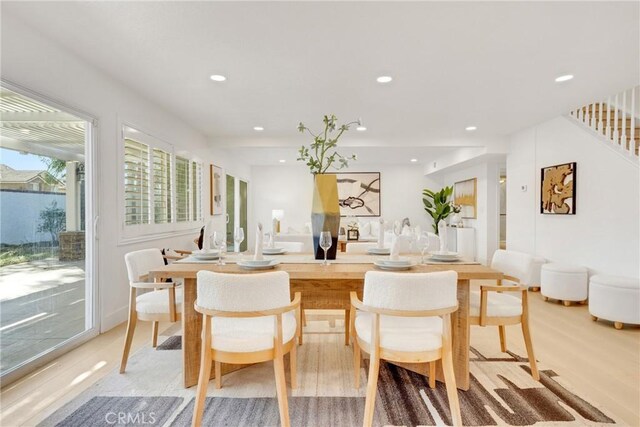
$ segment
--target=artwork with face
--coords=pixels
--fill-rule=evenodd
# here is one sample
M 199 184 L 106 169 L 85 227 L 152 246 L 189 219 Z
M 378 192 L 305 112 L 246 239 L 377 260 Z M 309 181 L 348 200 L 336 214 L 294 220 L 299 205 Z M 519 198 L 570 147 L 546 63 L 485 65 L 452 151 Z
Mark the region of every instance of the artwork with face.
M 541 198 L 540 213 L 545 214 L 567 214 L 571 215 L 575 214 L 576 206 L 576 162 L 546 167 L 541 169 Z
M 477 178 L 473 178 L 464 181 L 458 182 L 454 184 L 454 204 L 461 206 L 461 214 L 462 218 L 476 218 L 477 216 L 476 210 L 477 202 Z
M 380 216 L 380 172 L 353 172 L 351 173 L 336 173 L 337 178 L 340 213 L 341 217 L 352 216 L 364 217 L 369 216 Z
M 221 168 L 214 165 L 210 165 L 210 211 L 211 215 L 219 215 L 223 213 L 223 208 L 222 189 L 224 185 L 222 181 L 224 175 Z

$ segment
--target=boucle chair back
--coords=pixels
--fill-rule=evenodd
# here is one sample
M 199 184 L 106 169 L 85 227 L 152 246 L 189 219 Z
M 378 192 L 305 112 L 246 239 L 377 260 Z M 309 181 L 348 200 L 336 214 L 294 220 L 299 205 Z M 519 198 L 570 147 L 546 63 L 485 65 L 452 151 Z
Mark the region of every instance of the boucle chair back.
M 130 282 L 139 282 L 141 276 L 147 275 L 149 271 L 163 267 L 165 265 L 161 250 L 156 248 L 150 248 L 152 249 L 147 249 L 130 252 L 125 255 L 125 262 L 127 267 L 128 277 Z
M 291 303 L 288 273 L 281 271 L 256 274 L 228 274 L 205 271 L 198 271 L 197 276 L 197 295 L 196 304 L 201 307 L 212 310 L 227 311 L 258 311 L 284 307 Z
M 524 253 L 515 251 L 503 250 L 497 250 L 494 254 L 491 264 L 491 268 L 500 271 L 509 276 L 517 278 L 524 281 L 531 277 L 534 259 L 531 255 Z
M 433 310 L 457 306 L 457 273 L 453 271 L 426 273 L 400 273 L 369 271 L 365 276 L 363 299 L 364 304 L 371 307 L 395 310 Z

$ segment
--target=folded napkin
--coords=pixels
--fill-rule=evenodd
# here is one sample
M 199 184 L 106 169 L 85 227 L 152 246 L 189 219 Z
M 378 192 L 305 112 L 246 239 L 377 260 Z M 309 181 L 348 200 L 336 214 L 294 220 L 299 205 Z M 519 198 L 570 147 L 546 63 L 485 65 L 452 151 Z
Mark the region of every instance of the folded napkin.
M 384 247 L 384 220 L 381 216 L 379 219 L 378 237 L 377 240 L 377 248 L 379 249 L 383 249 Z
M 275 243 L 274 238 L 275 232 L 273 231 L 269 233 L 268 234 L 268 248 L 273 248 L 275 247 Z
M 444 220 L 440 220 L 438 224 L 438 232 L 440 240 L 440 252 L 444 253 L 448 251 L 447 233 L 447 229 L 446 224 Z
M 392 240 L 390 252 L 390 260 L 398 260 L 399 258 L 400 246 L 399 242 L 400 238 L 401 237 L 394 234 L 392 238 Z
M 203 251 L 207 251 L 211 249 L 211 236 L 213 232 L 213 229 L 212 220 L 210 220 L 205 224 L 203 236 L 202 249 Z
M 408 225 L 404 225 L 402 229 L 402 233 L 400 233 L 404 236 L 412 236 L 412 234 L 411 227 Z
M 261 223 L 258 223 L 257 227 L 256 236 L 255 248 L 253 260 L 258 261 L 264 260 L 263 259 L 262 251 L 263 243 L 263 228 Z

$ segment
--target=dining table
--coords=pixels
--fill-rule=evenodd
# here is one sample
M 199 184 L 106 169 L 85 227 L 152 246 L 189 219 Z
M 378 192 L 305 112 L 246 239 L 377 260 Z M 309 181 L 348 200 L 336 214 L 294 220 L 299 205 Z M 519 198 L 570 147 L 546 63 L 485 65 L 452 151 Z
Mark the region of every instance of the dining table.
M 362 298 L 365 273 L 379 269 L 374 263 L 380 256 L 361 254 L 339 253 L 336 260 L 330 261 L 328 266 L 314 259 L 312 254 L 291 253 L 269 257 L 280 261 L 270 271 L 284 271 L 289 274 L 291 294 L 301 292 L 303 309 L 334 309 L 345 310 L 347 320 L 350 308 L 350 292 L 355 291 Z M 183 281 L 183 297 L 181 317 L 182 333 L 183 382 L 186 389 L 197 384 L 200 366 L 202 315 L 195 311 L 194 305 L 197 293 L 197 273 L 202 270 L 234 274 L 255 274 L 264 272 L 247 269 L 235 263 L 239 260 L 252 258 L 250 254 L 229 254 L 224 259 L 224 265 L 214 261 L 203 261 L 190 256 L 149 272 L 149 278 L 153 280 L 179 279 Z M 458 274 L 457 296 L 459 305 L 458 309 L 452 316 L 452 350 L 457 389 L 468 390 L 470 382 L 469 371 L 470 328 L 469 314 L 470 280 L 499 280 L 503 278 L 503 273 L 472 261 L 461 260 L 449 262 L 424 261 L 418 256 L 410 269 L 404 270 L 407 274 L 453 270 Z M 396 364 L 425 376 L 429 373 L 427 364 Z M 246 367 L 242 365 L 225 365 L 222 369 L 222 375 Z M 349 344 L 349 327 L 345 324 L 345 344 Z M 443 378 L 440 366 L 438 370 L 438 381 Z

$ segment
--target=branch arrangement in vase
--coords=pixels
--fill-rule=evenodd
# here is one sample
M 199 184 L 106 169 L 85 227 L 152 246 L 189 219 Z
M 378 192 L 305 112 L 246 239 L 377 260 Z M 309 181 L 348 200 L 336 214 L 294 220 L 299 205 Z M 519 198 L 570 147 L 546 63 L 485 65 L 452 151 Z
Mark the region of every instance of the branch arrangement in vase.
M 317 134 L 314 133 L 300 121 L 298 129 L 301 133 L 308 132 L 315 140 L 308 146 L 302 146 L 299 151 L 299 156 L 296 160 L 305 162 L 312 174 L 320 174 L 325 173 L 332 166 L 337 170 L 347 167 L 350 160 L 357 160 L 355 153 L 348 157 L 343 156 L 336 151 L 338 141 L 344 132 L 349 130 L 350 126 L 356 124 L 361 125 L 361 119 L 338 126 L 336 115 L 323 116 L 324 130 Z
M 438 229 L 437 225 L 439 221 L 447 218 L 452 212 L 452 203 L 449 199 L 453 193 L 453 186 L 445 187 L 436 192 L 428 189 L 423 189 L 423 202 L 425 211 L 434 219 L 433 227 L 437 235 L 438 233 Z

